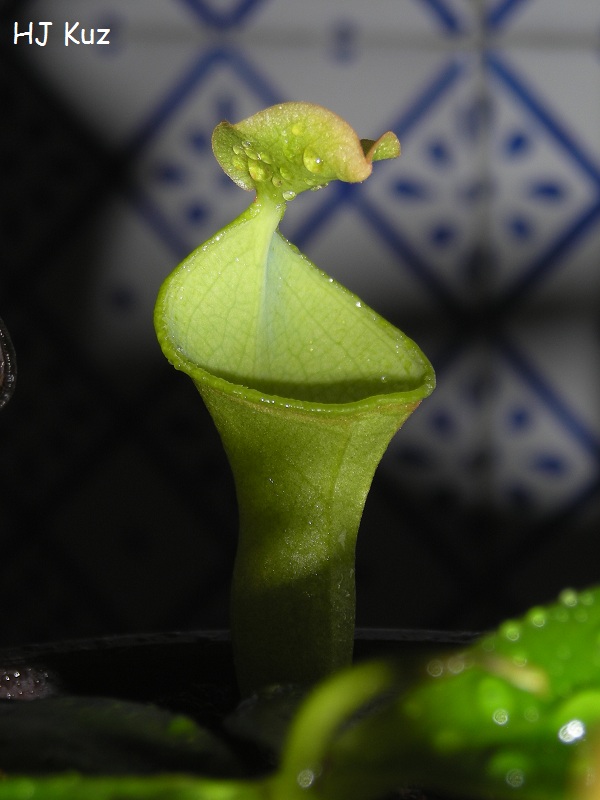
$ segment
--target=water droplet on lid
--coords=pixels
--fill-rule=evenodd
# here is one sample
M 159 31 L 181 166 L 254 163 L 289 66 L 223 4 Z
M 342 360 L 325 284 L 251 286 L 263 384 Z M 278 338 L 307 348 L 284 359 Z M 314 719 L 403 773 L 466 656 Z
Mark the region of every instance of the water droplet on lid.
M 323 160 L 315 151 L 310 148 L 305 148 L 303 155 L 303 162 L 306 169 L 313 173 L 320 173 L 324 168 L 324 164 Z
M 248 170 L 250 175 L 255 181 L 260 182 L 267 180 L 271 175 L 271 170 L 269 166 L 258 161 L 251 161 L 248 166 Z
M 290 141 L 286 140 L 283 144 L 283 153 L 286 160 L 290 162 L 295 162 L 297 159 L 299 153 L 299 149 L 295 140 Z

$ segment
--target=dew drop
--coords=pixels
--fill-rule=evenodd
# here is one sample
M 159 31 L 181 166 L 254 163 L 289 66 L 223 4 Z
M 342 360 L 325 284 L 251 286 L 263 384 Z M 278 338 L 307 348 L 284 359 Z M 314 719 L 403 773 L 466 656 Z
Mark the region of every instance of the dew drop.
M 233 145 L 232 149 L 235 155 L 241 155 L 243 151 L 243 149 L 238 145 Z
M 525 772 L 521 769 L 510 769 L 506 774 L 505 778 L 506 782 L 510 787 L 515 789 L 522 787 L 525 781 Z
M 519 640 L 521 633 L 521 629 L 519 623 L 508 622 L 502 626 L 501 630 L 501 634 L 508 640 L 514 642 Z
M 323 159 L 313 150 L 310 148 L 305 148 L 303 155 L 303 162 L 306 169 L 315 174 L 322 172 L 324 165 Z
M 315 774 L 313 770 L 307 768 L 300 771 L 297 776 L 297 782 L 299 786 L 303 789 L 307 789 L 311 787 L 315 780 Z
M 271 181 L 274 186 L 278 188 L 282 186 L 283 182 L 284 181 L 280 178 L 274 175 L 271 179 Z
M 279 168 L 279 171 L 282 179 L 286 181 L 292 181 L 294 176 L 292 172 L 287 168 L 283 166 Z
M 287 201 L 293 200 L 296 196 L 296 192 L 295 192 L 291 190 L 287 190 L 282 193 L 283 198 Z
M 578 596 L 576 591 L 572 589 L 565 589 L 560 593 L 559 598 L 560 602 L 564 605 L 571 608 L 577 606 L 578 602 Z
M 545 610 L 542 608 L 533 608 L 528 614 L 528 621 L 535 627 L 540 628 L 544 627 L 547 621 L 547 616 Z
M 244 150 L 245 153 L 248 158 L 255 161 L 259 160 L 259 153 L 250 147 L 245 147 Z
M 267 164 L 272 164 L 272 159 L 270 155 L 268 153 L 264 152 L 260 152 L 258 155 L 260 160 Z
M 266 181 L 271 175 L 271 170 L 269 166 L 259 161 L 251 161 L 248 166 L 248 170 L 250 175 L 255 181 L 260 182 Z
M 500 708 L 495 710 L 492 716 L 494 722 L 498 725 L 502 726 L 506 725 L 509 721 L 509 712 L 505 709 Z
M 442 660 L 438 659 L 432 659 L 427 665 L 426 669 L 428 674 L 432 677 L 436 678 L 441 676 L 444 671 L 444 665 Z
M 570 744 L 579 740 L 585 736 L 586 730 L 585 724 L 581 720 L 573 719 L 560 728 L 558 734 L 560 741 L 566 744 Z
M 460 656 L 450 657 L 447 662 L 448 671 L 452 674 L 457 675 L 464 671 L 465 667 L 465 662 L 464 657 Z

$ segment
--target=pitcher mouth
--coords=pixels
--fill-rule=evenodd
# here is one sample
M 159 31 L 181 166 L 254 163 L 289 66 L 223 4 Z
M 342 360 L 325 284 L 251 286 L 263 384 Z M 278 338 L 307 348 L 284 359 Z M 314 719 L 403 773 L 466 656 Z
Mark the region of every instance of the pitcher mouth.
M 354 381 L 325 384 L 328 391 L 323 394 L 317 392 L 324 384 L 298 384 L 299 392 L 287 391 L 295 388 L 289 384 L 278 384 L 272 381 L 263 383 L 255 381 L 241 382 L 238 376 L 226 376 L 210 372 L 199 365 L 181 357 L 171 362 L 175 368 L 182 371 L 192 379 L 199 390 L 209 389 L 226 394 L 242 402 L 267 408 L 292 409 L 308 413 L 334 413 L 338 415 L 378 411 L 403 405 L 415 409 L 435 388 L 435 378 L 428 376 L 420 382 L 416 381 L 410 386 L 400 387 L 399 381 L 387 383 L 383 380 L 378 391 L 366 391 L 372 386 L 370 381 L 365 382 L 364 391 L 360 392 L 361 386 Z M 306 391 L 307 387 L 315 390 L 314 394 Z

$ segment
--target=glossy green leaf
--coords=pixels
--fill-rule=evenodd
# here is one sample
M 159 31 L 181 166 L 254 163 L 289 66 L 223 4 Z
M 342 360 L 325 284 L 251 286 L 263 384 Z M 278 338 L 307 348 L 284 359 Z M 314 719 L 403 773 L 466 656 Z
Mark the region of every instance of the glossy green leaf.
M 19 777 L 4 777 L 0 782 L 0 800 L 283 800 L 270 794 L 267 782 L 201 779 L 185 775 L 169 774 L 155 776 L 91 777 L 70 772 L 41 778 Z
M 411 686 L 402 685 L 403 667 L 398 665 L 399 686 L 394 690 L 392 664 L 366 665 L 333 678 L 313 695 L 320 704 L 301 709 L 288 743 L 287 758 L 296 771 L 309 768 L 314 774 L 314 797 L 336 798 L 347 796 L 369 800 L 402 785 L 415 785 L 461 797 L 487 800 L 573 800 L 580 797 L 597 797 L 600 784 L 600 622 L 600 588 L 582 592 L 565 591 L 556 604 L 532 609 L 520 620 L 505 622 L 494 635 L 486 636 L 465 651 L 432 658 L 423 664 L 422 678 Z M 312 707 L 315 714 L 336 702 L 344 682 L 350 688 L 344 702 L 350 704 L 352 695 L 360 701 L 364 686 L 373 686 L 367 700 L 379 699 L 372 712 L 359 717 L 333 715 L 320 741 L 305 727 Z

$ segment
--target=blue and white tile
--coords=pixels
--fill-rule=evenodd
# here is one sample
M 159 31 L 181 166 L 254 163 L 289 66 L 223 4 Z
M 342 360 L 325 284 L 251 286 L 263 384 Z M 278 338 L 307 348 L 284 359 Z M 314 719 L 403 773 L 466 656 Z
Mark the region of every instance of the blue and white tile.
M 573 352 L 563 346 L 562 359 L 554 365 L 555 371 L 560 371 L 560 363 L 564 368 L 563 382 L 555 384 L 524 351 L 510 344 L 505 347 L 503 355 L 497 366 L 497 392 L 494 404 L 492 426 L 495 454 L 493 474 L 494 506 L 531 520 L 546 518 L 573 504 L 574 499 L 585 494 L 588 487 L 597 481 L 599 471 L 597 434 L 586 426 L 576 407 L 571 407 L 562 387 L 572 370 Z M 598 387 L 594 386 L 588 402 L 598 395 Z
M 513 354 L 514 371 L 530 386 L 536 391 L 542 402 L 546 403 L 555 415 L 556 424 L 563 427 L 591 453 L 596 453 L 600 457 L 600 354 L 596 316 L 581 312 L 578 308 L 568 308 L 560 312 L 547 315 L 527 315 L 513 319 L 507 329 L 507 353 Z
M 404 270 L 415 277 L 438 303 L 455 312 L 458 305 L 477 302 L 482 278 L 480 268 L 482 195 L 485 189 L 482 185 L 484 131 L 486 110 L 480 91 L 480 76 L 477 60 L 465 55 L 441 61 L 437 70 L 408 101 L 398 107 L 394 128 L 398 131 L 403 147 L 401 159 L 375 174 L 364 189 L 371 206 L 381 218 L 382 233 L 389 239 Z
M 272 33 L 296 43 L 301 42 L 308 45 L 330 41 L 334 46 L 333 52 L 343 61 L 352 54 L 354 47 L 358 44 L 379 47 L 393 40 L 414 48 L 416 42 L 428 44 L 442 37 L 458 37 L 469 34 L 474 28 L 477 15 L 472 0 L 406 0 L 400 4 L 395 0 L 378 0 L 375 14 L 373 6 L 358 0 L 346 0 L 342 3 L 305 0 L 301 3 L 290 3 L 285 0 L 264 0 L 256 3 L 249 24 L 255 32 L 265 38 Z M 215 6 L 215 2 L 204 0 L 204 4 Z M 190 5 L 194 5 L 197 0 L 191 0 Z
M 223 119 L 237 121 L 276 101 L 277 97 L 263 78 L 255 73 L 250 63 L 239 55 L 208 51 L 201 54 L 183 84 L 175 84 L 148 121 L 135 146 L 137 152 L 135 175 L 140 204 L 145 209 L 148 220 L 178 258 L 182 257 L 238 215 L 252 201 L 252 195 L 239 189 L 221 170 L 212 153 L 211 137 L 214 127 Z
M 358 191 L 348 194 L 333 184 L 321 193 L 296 200 L 283 224 L 286 234 L 326 270 L 361 294 L 366 281 L 364 263 L 354 254 L 375 251 L 374 268 L 384 270 L 378 283 L 391 277 L 391 289 L 396 295 L 398 308 L 422 309 L 451 294 L 470 296 L 471 276 L 460 267 L 476 246 L 477 221 L 471 196 L 476 190 L 479 155 L 465 129 L 477 112 L 476 80 L 470 60 L 456 59 L 435 53 L 401 52 L 378 50 L 365 56 L 364 60 L 347 66 L 342 77 L 319 60 L 317 52 L 307 60 L 300 51 L 289 58 L 289 64 L 277 73 L 288 97 L 305 97 L 329 105 L 349 121 L 361 136 L 376 137 L 390 128 L 399 133 L 403 150 L 398 162 L 375 165 L 374 174 Z M 278 54 L 271 51 L 260 56 L 265 74 L 273 71 Z M 373 285 L 365 301 L 375 306 Z M 389 303 L 389 294 L 384 290 L 381 299 Z M 396 76 L 406 76 L 400 83 Z
M 600 8 L 595 0 L 569 0 L 568 4 L 560 0 L 485 0 L 485 8 L 490 31 L 503 33 L 507 36 L 524 34 L 530 37 L 529 42 L 542 42 L 550 36 L 555 43 L 557 34 L 564 40 L 575 34 L 583 35 L 589 42 L 589 37 L 597 36 L 600 29 Z
M 495 262 L 494 286 L 496 291 L 513 300 L 520 295 L 535 292 L 534 302 L 541 304 L 554 299 L 564 303 L 567 295 L 577 299 L 583 285 L 587 292 L 600 290 L 600 278 L 590 251 L 599 246 L 600 194 L 600 142 L 596 134 L 600 127 L 600 112 L 586 95 L 600 78 L 600 65 L 592 63 L 588 53 L 554 53 L 552 65 L 542 53 L 523 54 L 512 51 L 493 55 L 489 62 L 492 105 L 491 156 L 492 197 L 490 218 L 492 250 Z M 576 83 L 578 75 L 586 88 L 581 95 L 569 90 L 569 83 Z
M 438 512 L 449 502 L 453 507 L 466 509 L 483 506 L 490 499 L 488 479 L 492 441 L 489 427 L 490 411 L 494 398 L 493 366 L 488 346 L 475 342 L 469 346 L 456 352 L 445 368 L 439 370 L 436 390 L 413 414 L 394 438 L 382 462 L 382 468 L 392 477 L 402 491 L 422 500 L 425 515 Z

